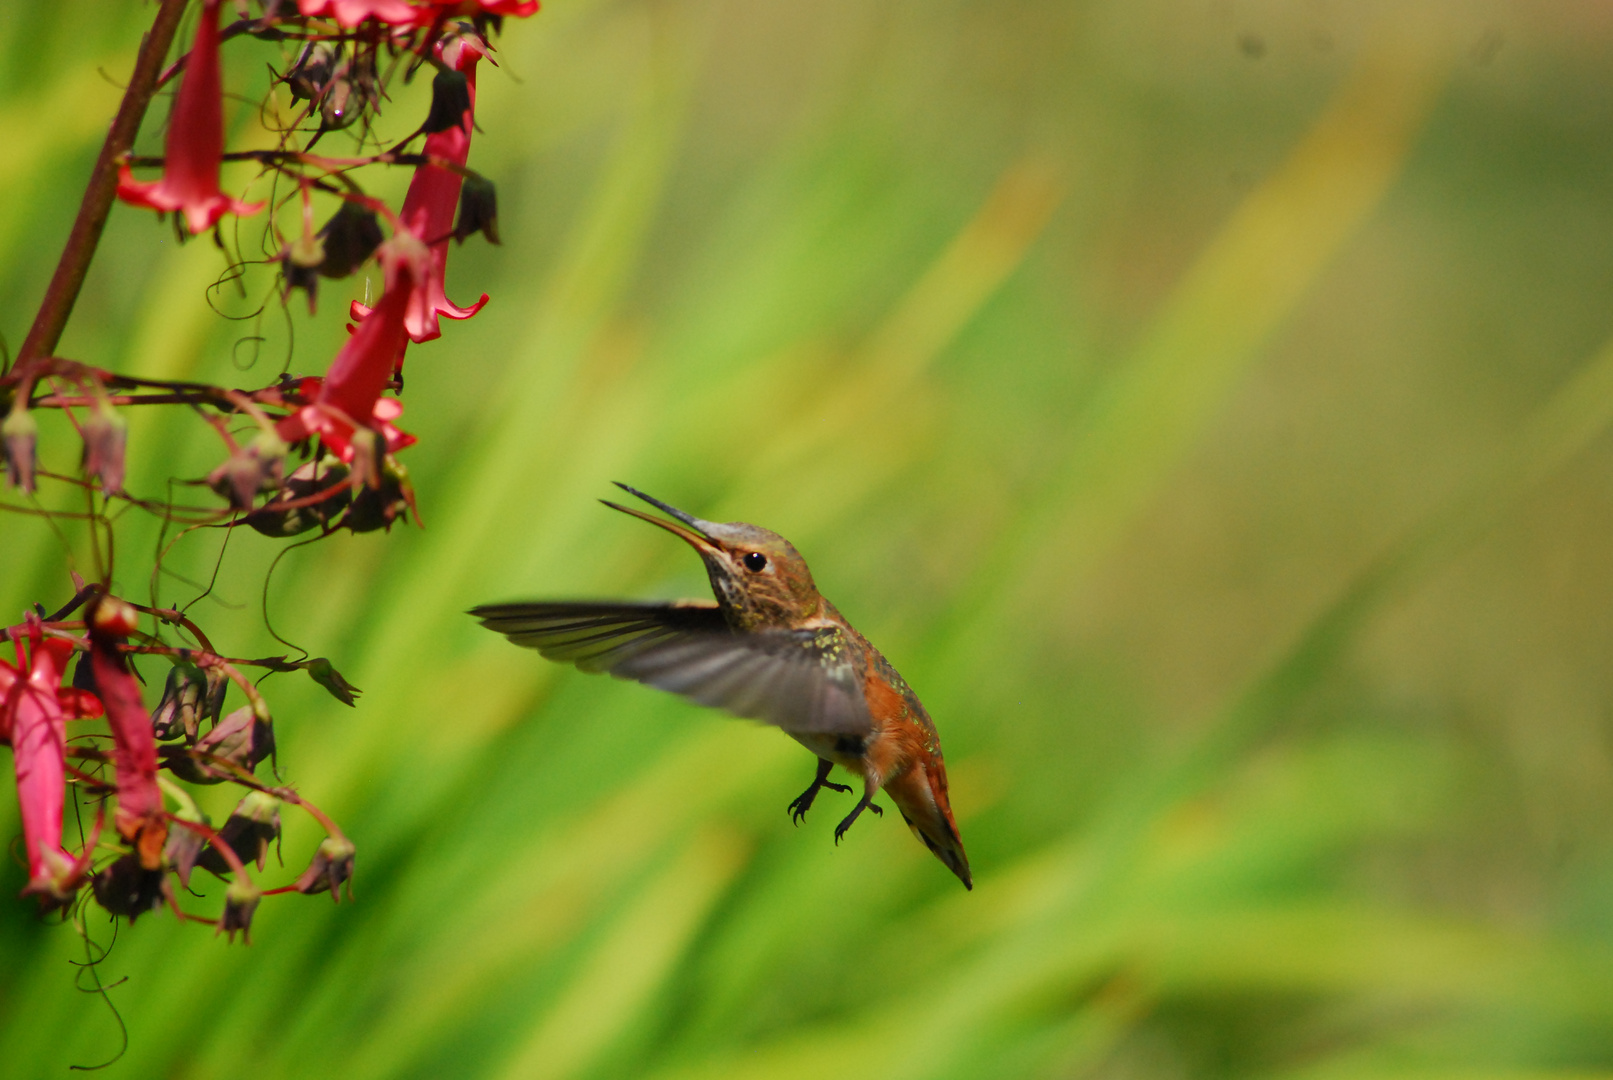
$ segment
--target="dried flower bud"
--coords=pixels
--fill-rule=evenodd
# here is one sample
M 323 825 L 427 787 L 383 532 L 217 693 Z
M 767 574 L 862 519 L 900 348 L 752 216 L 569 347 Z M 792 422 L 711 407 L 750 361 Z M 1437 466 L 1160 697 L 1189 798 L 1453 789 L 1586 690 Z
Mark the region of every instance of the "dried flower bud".
M 423 133 L 430 134 L 464 126 L 466 122 L 466 114 L 473 110 L 469 81 L 465 73 L 448 68 L 438 69 L 433 81 L 433 98 L 430 110 L 422 128 Z
M 382 461 L 379 487 L 360 490 L 340 524 L 356 533 L 368 532 L 381 528 L 389 529 L 395 520 L 413 508 L 413 489 L 406 469 L 389 453 Z
M 332 836 L 326 838 L 320 845 L 313 860 L 293 886 L 300 892 L 308 895 L 329 890 L 334 900 L 339 903 L 342 884 L 349 882 L 352 876 L 356 847 L 344 837 Z M 351 895 L 350 884 L 347 892 Z
M 192 872 L 205 842 L 203 835 L 197 831 L 180 825 L 169 830 L 163 853 L 164 862 L 178 877 L 182 886 L 188 888 Z M 204 814 L 201 819 L 201 824 L 208 824 Z
M 0 440 L 3 444 L 9 484 L 31 495 L 35 490 L 37 423 L 30 412 L 19 401 L 10 411 L 4 421 L 0 423 Z
M 188 661 L 181 661 L 172 666 L 166 681 L 162 698 L 151 716 L 155 737 L 165 740 L 184 737 L 187 742 L 195 743 L 208 689 L 207 677 L 197 665 Z
M 225 906 L 217 925 L 217 933 L 224 933 L 232 943 L 238 930 L 243 936 L 243 941 L 250 944 L 249 930 L 252 917 L 261 899 L 261 891 L 243 875 L 238 875 L 226 891 Z
M 341 129 L 347 127 L 359 116 L 362 109 L 362 101 L 356 96 L 353 84 L 345 79 L 336 79 L 331 82 L 321 100 L 320 110 L 324 127 L 331 129 Z
M 278 799 L 263 792 L 253 791 L 244 797 L 218 832 L 219 841 L 229 846 L 242 864 L 255 862 L 261 871 L 270 844 L 279 839 L 281 828 Z M 195 863 L 222 877 L 232 872 L 227 859 L 210 843 L 200 854 Z
M 208 483 L 218 493 L 227 496 L 237 508 L 250 510 L 260 492 L 278 490 L 281 484 L 285 457 L 289 448 L 273 429 L 264 429 L 249 444 L 237 448 L 228 459 L 208 476 Z
M 322 240 L 324 256 L 319 268 L 320 275 L 337 280 L 350 275 L 370 258 L 384 239 L 381 227 L 374 211 L 356 202 L 344 200 L 338 210 L 319 231 L 318 236 Z
M 110 494 L 121 491 L 125 472 L 125 451 L 128 429 L 127 422 L 103 397 L 92 409 L 80 426 L 84 445 L 82 465 L 85 472 L 97 476 L 105 493 Z
M 379 458 L 385 449 L 385 444 L 374 430 L 365 427 L 355 428 L 348 440 L 352 451 L 351 463 L 354 485 L 362 483 L 365 489 L 378 489 L 381 483 Z
M 250 772 L 275 750 L 272 724 L 257 714 L 252 706 L 248 705 L 237 709 L 222 720 L 196 744 L 198 750 L 233 763 Z
M 320 98 L 335 72 L 338 58 L 337 49 L 327 42 L 317 41 L 308 44 L 292 68 L 284 78 L 294 101 L 301 100 L 315 101 Z
M 95 678 L 90 651 L 78 653 L 78 659 L 74 667 L 71 684 L 74 689 L 93 695 L 99 699 L 100 689 Z
M 481 231 L 490 243 L 500 244 L 497 228 L 497 201 L 496 188 L 492 182 L 478 175 L 466 176 L 462 186 L 457 219 L 453 235 L 460 242 Z
M 305 463 L 289 476 L 276 496 L 245 517 L 244 522 L 263 535 L 280 538 L 296 535 L 313 528 L 326 526 L 348 506 L 352 495 L 347 483 L 350 472 L 347 466 L 334 456 L 326 455 L 318 460 Z M 327 493 L 325 497 L 304 505 L 287 507 L 289 503 L 300 502 L 322 492 Z
M 284 286 L 284 297 L 288 299 L 293 289 L 302 288 L 306 293 L 310 314 L 315 314 L 319 269 L 325 258 L 324 246 L 317 236 L 304 235 L 291 243 L 281 254 L 280 260 Z
M 169 889 L 164 871 L 160 869 L 147 869 L 141 866 L 138 854 L 130 853 L 119 858 L 94 876 L 91 886 L 96 899 L 109 913 L 128 917 L 132 924 L 141 915 L 160 907 L 168 897 Z
M 323 127 L 328 130 L 345 128 L 357 120 L 372 106 L 378 104 L 381 99 L 375 51 L 361 49 L 352 56 L 338 63 L 332 75 L 325 84 L 320 99 L 320 110 Z

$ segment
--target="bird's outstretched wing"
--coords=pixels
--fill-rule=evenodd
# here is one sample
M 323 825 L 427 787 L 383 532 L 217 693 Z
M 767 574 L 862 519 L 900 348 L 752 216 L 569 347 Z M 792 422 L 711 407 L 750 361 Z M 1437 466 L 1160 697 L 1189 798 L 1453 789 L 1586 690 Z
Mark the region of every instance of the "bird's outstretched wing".
M 792 732 L 864 735 L 871 729 L 868 707 L 838 628 L 737 633 L 730 630 L 714 602 L 684 601 L 665 605 L 603 602 L 510 603 L 482 605 L 469 612 L 486 626 L 552 660 L 573 663 L 583 671 L 602 671 L 676 693 L 703 705 L 719 707 L 741 717 L 765 721 Z

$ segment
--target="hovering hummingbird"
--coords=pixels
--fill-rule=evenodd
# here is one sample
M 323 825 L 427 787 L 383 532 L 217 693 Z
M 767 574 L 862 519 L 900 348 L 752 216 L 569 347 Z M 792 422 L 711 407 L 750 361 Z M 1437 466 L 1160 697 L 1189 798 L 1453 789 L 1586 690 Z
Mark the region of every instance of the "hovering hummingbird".
M 836 843 L 865 810 L 883 814 L 872 799 L 884 787 L 913 833 L 969 888 L 973 886 L 967 858 L 953 817 L 939 737 L 923 705 L 887 660 L 819 593 L 804 559 L 784 537 L 750 524 L 706 522 L 623 484 L 617 486 L 670 515 L 674 521 L 604 500 L 605 505 L 657 525 L 687 541 L 703 558 L 716 599 L 655 603 L 613 602 L 522 602 L 480 605 L 469 613 L 515 643 L 588 672 L 602 671 L 683 695 L 696 702 L 776 725 L 819 757 L 813 783 L 787 807 L 798 824 L 823 788 L 850 793 L 854 788 L 828 780 L 834 764 L 862 779 L 863 797 L 835 829 Z

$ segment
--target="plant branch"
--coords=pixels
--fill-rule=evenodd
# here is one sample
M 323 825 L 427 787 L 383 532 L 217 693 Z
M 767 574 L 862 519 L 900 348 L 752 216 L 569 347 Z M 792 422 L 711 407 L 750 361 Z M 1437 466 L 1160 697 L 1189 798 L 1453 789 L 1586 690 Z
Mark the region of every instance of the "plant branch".
M 128 86 L 92 172 L 76 218 L 40 308 L 19 351 L 19 361 L 47 355 L 55 350 L 84 282 L 114 200 L 119 159 L 131 148 L 155 89 L 162 62 L 170 46 L 188 0 L 163 0 L 151 27 L 143 41 Z

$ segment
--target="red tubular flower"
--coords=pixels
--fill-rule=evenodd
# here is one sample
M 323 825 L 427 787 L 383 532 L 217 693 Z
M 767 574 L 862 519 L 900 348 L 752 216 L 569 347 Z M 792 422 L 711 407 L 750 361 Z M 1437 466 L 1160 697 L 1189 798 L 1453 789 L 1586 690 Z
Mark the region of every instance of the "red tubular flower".
M 386 438 L 388 452 L 401 449 L 414 441 L 389 424 L 402 410 L 394 401 L 380 398 L 408 342 L 406 319 L 418 283 L 425 276 L 429 253 L 412 237 L 401 233 L 379 249 L 385 281 L 383 296 L 338 353 L 321 383 L 315 401 L 280 421 L 276 429 L 280 438 L 291 444 L 316 433 L 328 448 L 345 462 L 354 461 L 354 435 L 360 426 L 381 432 Z
M 58 697 L 63 669 L 74 648 L 69 642 L 53 638 L 34 637 L 27 662 L 18 666 L 27 672 L 25 678 L 14 668 L 4 707 L 13 752 L 15 773 L 30 879 L 24 893 L 37 894 L 53 903 L 63 902 L 72 894 L 79 868 L 61 845 L 65 789 L 65 715 Z
M 136 629 L 137 618 L 132 606 L 113 597 L 101 597 L 89 614 L 92 669 L 113 737 L 117 800 L 115 824 L 121 836 L 135 844 L 143 869 L 160 869 L 166 831 L 161 794 L 157 784 L 157 751 L 150 718 L 143 704 L 139 686 L 117 644 Z
M 399 217 L 404 227 L 429 245 L 429 268 L 423 279 L 417 281 L 409 299 L 406 323 L 409 340 L 419 343 L 440 337 L 439 316 L 464 320 L 476 314 L 489 299 L 486 294 L 466 309 L 452 303 L 445 294 L 446 260 L 462 183 L 461 173 L 428 162 L 417 167 Z M 463 74 L 468 94 L 462 116 L 444 129 L 427 134 L 423 153 L 462 166 L 468 161 L 473 121 L 476 64 L 485 54 L 485 46 L 472 34 L 455 34 L 437 46 L 439 57 L 449 70 Z M 351 308 L 354 319 L 366 320 L 369 310 L 356 303 Z
M 470 17 L 480 14 L 488 14 L 506 17 L 527 17 L 536 13 L 540 6 L 539 0 L 427 0 L 444 15 Z
M 526 17 L 536 13 L 540 6 L 538 0 L 424 0 L 417 4 L 401 0 L 298 0 L 298 10 L 302 15 L 333 18 L 340 26 L 350 28 L 370 18 L 397 27 L 431 26 L 434 22 L 453 16 L 471 17 L 480 13 L 511 17 Z
M 403 0 L 298 0 L 298 9 L 302 15 L 333 18 L 342 27 L 351 28 L 370 18 L 393 25 L 417 25 L 421 20 L 422 10 Z
M 150 182 L 136 182 L 127 163 L 121 169 L 117 193 L 124 202 L 164 212 L 183 212 L 190 232 L 197 235 L 211 228 L 226 212 L 246 216 L 260 211 L 265 203 L 247 204 L 222 193 L 218 179 L 224 144 L 221 83 L 219 69 L 218 0 L 206 0 L 170 119 L 165 145 L 166 162 L 163 178 Z

